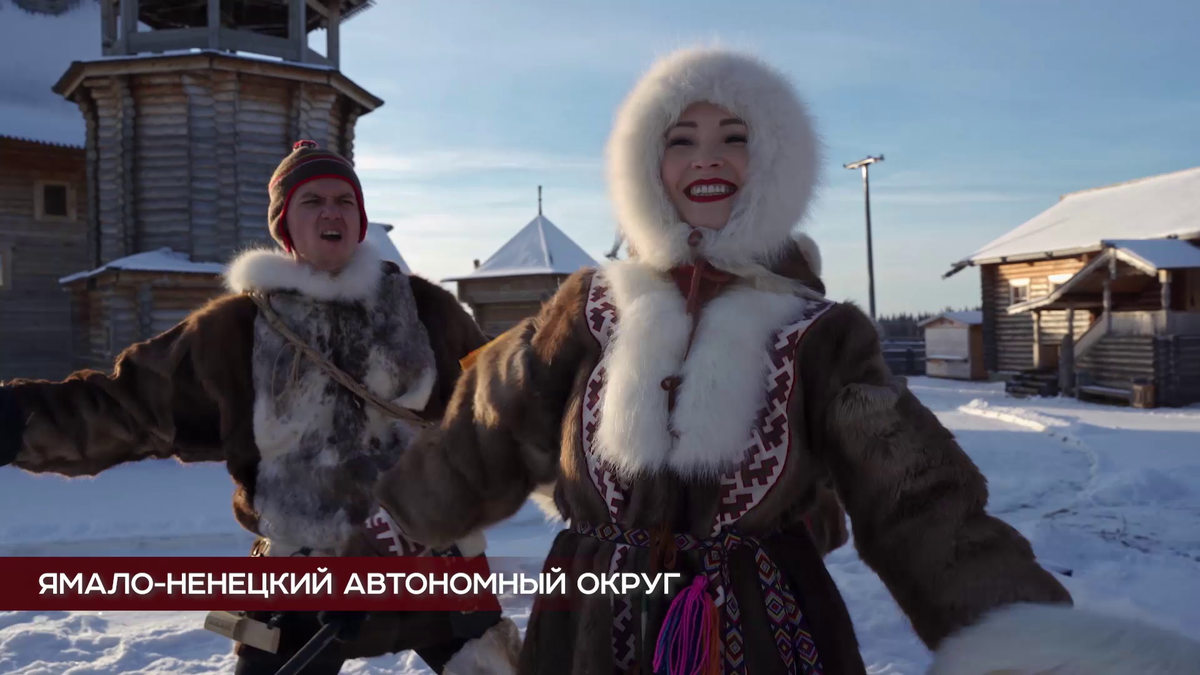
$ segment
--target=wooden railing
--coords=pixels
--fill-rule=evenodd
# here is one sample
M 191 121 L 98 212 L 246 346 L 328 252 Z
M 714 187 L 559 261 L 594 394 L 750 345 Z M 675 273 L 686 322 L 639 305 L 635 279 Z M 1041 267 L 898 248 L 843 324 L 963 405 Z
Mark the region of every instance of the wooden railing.
M 885 360 L 893 374 L 909 376 L 916 375 L 924 375 L 926 371 L 926 347 L 923 340 L 912 340 L 901 339 L 897 340 L 883 340 L 882 349 Z
M 1200 335 L 1200 312 L 1159 311 L 1113 312 L 1111 333 L 1118 335 L 1156 336 L 1175 334 L 1186 335 Z
M 1110 332 L 1111 321 L 1110 323 L 1111 314 L 1105 312 L 1074 344 L 1074 357 L 1077 359 L 1084 355 L 1106 335 Z

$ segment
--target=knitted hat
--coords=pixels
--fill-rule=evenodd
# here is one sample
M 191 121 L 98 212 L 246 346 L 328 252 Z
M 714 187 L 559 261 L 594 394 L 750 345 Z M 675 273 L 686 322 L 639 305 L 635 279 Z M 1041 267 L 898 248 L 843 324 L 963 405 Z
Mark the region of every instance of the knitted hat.
M 324 178 L 338 178 L 351 184 L 354 188 L 359 206 L 361 224 L 359 242 L 364 241 L 368 224 L 360 183 L 351 163 L 335 152 L 319 149 L 316 141 L 302 140 L 294 144 L 292 153 L 283 160 L 273 174 L 269 187 L 270 202 L 269 211 L 269 226 L 272 237 L 288 252 L 292 252 L 292 241 L 286 227 L 286 214 L 288 205 L 295 190 L 307 182 Z

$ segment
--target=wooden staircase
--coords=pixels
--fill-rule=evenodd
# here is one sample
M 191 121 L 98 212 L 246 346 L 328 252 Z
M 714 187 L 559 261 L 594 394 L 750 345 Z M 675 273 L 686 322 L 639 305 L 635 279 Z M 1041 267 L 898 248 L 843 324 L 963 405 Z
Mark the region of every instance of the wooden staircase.
M 1153 382 L 1155 378 L 1155 342 L 1153 337 L 1145 336 L 1106 334 L 1087 353 L 1076 361 L 1077 395 L 1082 399 L 1124 403 L 1132 402 L 1135 382 Z
M 1059 385 L 1059 376 L 1057 368 L 1028 369 L 1019 373 L 1005 383 L 1005 390 L 1007 394 L 1017 397 L 1023 398 L 1035 396 L 1050 397 L 1058 396 L 1060 392 Z

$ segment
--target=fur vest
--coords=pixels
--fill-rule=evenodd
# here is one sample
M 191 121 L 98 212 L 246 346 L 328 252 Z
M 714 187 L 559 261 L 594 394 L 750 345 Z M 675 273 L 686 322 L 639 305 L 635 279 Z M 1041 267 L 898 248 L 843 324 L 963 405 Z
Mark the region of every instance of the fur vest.
M 394 464 L 414 432 L 406 423 L 386 417 L 333 380 L 320 365 L 303 355 L 260 315 L 255 320 L 252 364 L 254 395 L 254 435 L 261 457 L 255 487 L 254 509 L 259 515 L 259 532 L 272 541 L 272 554 L 305 547 L 320 552 L 348 539 L 370 514 L 370 488 L 381 471 Z M 232 291 L 269 294 L 269 301 L 277 316 L 302 340 L 376 396 L 417 412 L 426 407 L 437 372 L 428 334 L 418 315 L 408 276 L 385 273 L 375 248 L 363 245 L 340 276 L 334 277 L 297 264 L 288 255 L 272 251 L 254 251 L 242 255 L 231 266 L 227 281 Z
M 269 555 L 287 555 L 303 549 L 328 555 L 339 551 L 376 506 L 370 489 L 379 473 L 395 464 L 414 434 L 406 423 L 387 418 L 349 392 L 270 327 L 247 292 L 264 294 L 281 321 L 327 360 L 380 397 L 433 420 L 441 416 L 461 372 L 459 360 L 485 343 L 486 338 L 450 293 L 419 277 L 405 275 L 365 241 L 345 270 L 337 276 L 317 272 L 276 251 L 255 250 L 242 254 L 229 267 L 225 278 L 230 292 L 197 310 L 171 330 L 123 350 L 111 374 L 84 370 L 59 383 L 19 380 L 6 386 L 25 423 L 9 442 L 17 444 L 14 464 L 24 470 L 90 476 L 117 464 L 152 457 L 175 457 L 182 461 L 225 461 L 234 480 L 234 514 L 243 527 L 270 540 Z

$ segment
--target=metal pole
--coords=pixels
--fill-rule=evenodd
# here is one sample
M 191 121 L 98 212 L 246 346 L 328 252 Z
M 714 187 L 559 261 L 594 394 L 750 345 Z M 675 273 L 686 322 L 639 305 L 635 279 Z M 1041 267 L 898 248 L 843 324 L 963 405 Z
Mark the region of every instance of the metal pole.
M 876 310 L 875 291 L 873 267 L 873 252 L 870 207 L 869 184 L 869 175 L 868 177 L 869 164 L 863 164 L 862 171 L 864 190 L 868 266 L 869 288 L 869 305 L 870 315 L 872 319 L 876 319 Z

